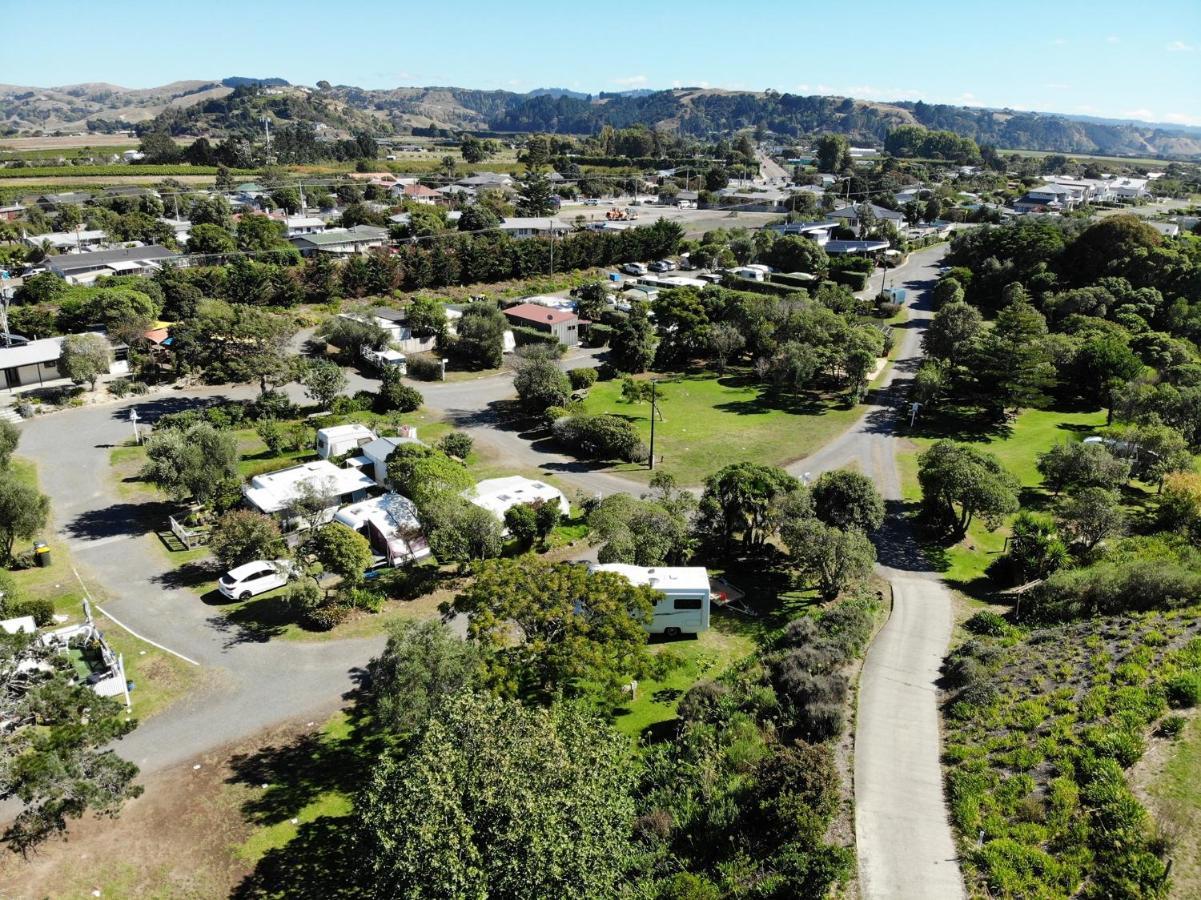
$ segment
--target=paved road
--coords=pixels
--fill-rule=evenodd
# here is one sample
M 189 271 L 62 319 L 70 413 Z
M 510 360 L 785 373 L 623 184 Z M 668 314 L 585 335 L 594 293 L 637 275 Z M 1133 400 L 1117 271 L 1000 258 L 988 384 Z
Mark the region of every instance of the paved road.
M 944 799 L 939 759 L 940 735 L 935 682 L 952 633 L 952 596 L 926 562 L 900 514 L 901 486 L 895 463 L 894 409 L 921 357 L 920 337 L 932 313 L 929 294 L 944 248 L 938 247 L 912 254 L 910 262 L 895 274 L 894 285 L 906 287 L 913 298 L 909 319 L 900 330 L 897 362 L 870 399 L 867 414 L 846 432 L 813 455 L 788 467 L 794 475 L 811 474 L 852 465 L 874 478 L 891 512 L 877 539 L 880 573 L 890 581 L 893 591 L 893 612 L 868 652 L 860 679 L 855 748 L 855 818 L 861 894 L 870 900 L 954 900 L 965 895 Z

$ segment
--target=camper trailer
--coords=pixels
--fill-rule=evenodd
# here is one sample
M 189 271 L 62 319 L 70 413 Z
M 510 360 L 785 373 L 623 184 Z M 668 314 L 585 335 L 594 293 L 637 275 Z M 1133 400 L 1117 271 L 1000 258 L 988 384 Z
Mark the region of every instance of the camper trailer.
M 376 563 L 396 567 L 420 560 L 431 555 L 431 550 L 423 533 L 412 501 L 397 493 L 390 493 L 342 508 L 334 515 L 334 520 L 363 535 L 370 542 Z
M 326 459 L 348 453 L 369 444 L 377 438 L 375 432 L 362 424 L 348 424 L 319 429 L 316 435 L 317 439 L 316 448 L 319 459 Z
M 699 633 L 708 629 L 710 622 L 710 588 L 707 570 L 702 567 L 645 567 L 616 563 L 591 565 L 591 571 L 610 572 L 621 575 L 633 584 L 651 587 L 664 596 L 655 605 L 653 619 L 647 630 L 652 634 L 671 636 Z

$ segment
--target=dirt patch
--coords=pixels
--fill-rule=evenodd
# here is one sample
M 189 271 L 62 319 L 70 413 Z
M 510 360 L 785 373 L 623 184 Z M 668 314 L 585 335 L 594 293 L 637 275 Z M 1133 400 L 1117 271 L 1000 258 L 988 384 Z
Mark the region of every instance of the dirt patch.
M 252 754 L 266 746 L 287 744 L 313 729 L 308 721 L 290 723 L 144 779 L 145 794 L 127 804 L 117 820 L 90 818 L 72 824 L 66 841 L 55 841 L 27 860 L 7 853 L 0 860 L 0 895 L 6 900 L 22 898 L 92 898 L 98 890 L 101 897 L 178 898 L 227 897 L 251 869 L 235 852 L 253 831 L 241 811 L 251 792 L 246 786 L 228 782 L 233 774 L 228 764 L 233 756 Z

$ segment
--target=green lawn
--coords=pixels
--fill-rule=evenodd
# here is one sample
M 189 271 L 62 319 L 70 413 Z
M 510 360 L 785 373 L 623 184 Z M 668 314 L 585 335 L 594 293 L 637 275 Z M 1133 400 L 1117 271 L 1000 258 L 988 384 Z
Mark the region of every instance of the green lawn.
M 846 407 L 841 399 L 804 394 L 796 398 L 773 399 L 742 373 L 719 378 L 710 374 L 672 376 L 658 380 L 659 406 L 663 419 L 656 423 L 655 453 L 662 469 L 673 474 L 682 485 L 695 485 L 726 464 L 742 460 L 781 465 L 806 457 L 854 423 L 863 411 L 858 407 Z M 614 380 L 595 384 L 584 402 L 587 413 L 610 413 L 631 421 L 644 440 L 650 443 L 649 403 L 628 404 L 621 400 L 621 382 Z M 646 465 L 618 464 L 614 470 L 649 478 Z
M 902 480 L 905 500 L 914 503 L 921 499 L 917 479 L 917 454 L 944 436 L 972 444 L 994 455 L 1022 484 L 1022 505 L 1029 510 L 1046 507 L 1052 496 L 1043 487 L 1036 467 L 1037 457 L 1058 443 L 1081 440 L 1105 425 L 1106 416 L 1103 411 L 1081 412 L 1031 409 L 1022 412 L 1007 430 L 981 433 L 968 421 L 955 417 L 931 419 L 911 439 L 914 449 L 898 453 L 897 461 Z M 972 522 L 965 540 L 951 547 L 927 547 L 927 553 L 948 584 L 972 596 L 981 597 L 987 590 L 984 573 L 988 565 L 1003 553 L 1008 526 L 990 532 L 982 521 Z
M 711 629 L 693 638 L 656 642 L 651 645 L 652 654 L 670 653 L 680 658 L 681 664 L 660 681 L 646 679 L 639 682 L 635 699 L 617 712 L 615 725 L 623 733 L 636 738 L 661 723 L 674 719 L 680 698 L 697 681 L 714 678 L 754 650 L 754 641 L 737 627 L 738 623 L 729 621 L 714 611 Z

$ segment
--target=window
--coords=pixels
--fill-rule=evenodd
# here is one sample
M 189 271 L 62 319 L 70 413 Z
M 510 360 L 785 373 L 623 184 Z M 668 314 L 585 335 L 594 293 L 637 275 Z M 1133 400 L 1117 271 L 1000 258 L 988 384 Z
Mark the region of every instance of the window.
M 674 598 L 674 610 L 699 610 L 703 607 L 703 602 L 701 598 Z

